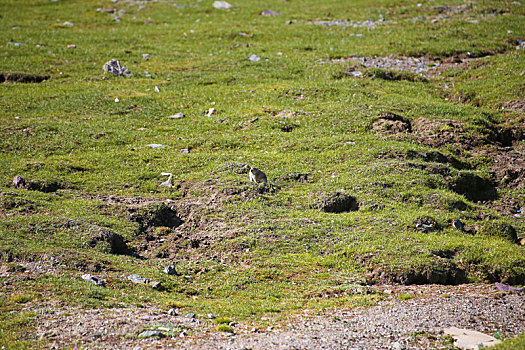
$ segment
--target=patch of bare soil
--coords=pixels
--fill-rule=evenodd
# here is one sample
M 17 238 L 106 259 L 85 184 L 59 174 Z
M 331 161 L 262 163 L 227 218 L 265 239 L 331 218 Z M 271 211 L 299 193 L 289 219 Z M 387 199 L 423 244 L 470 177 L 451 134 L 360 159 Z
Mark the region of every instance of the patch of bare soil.
M 504 338 L 509 338 L 525 331 L 525 318 L 522 307 L 525 302 L 525 292 L 500 292 L 492 285 L 439 286 L 435 285 L 415 286 L 400 286 L 382 285 L 373 287 L 370 291 L 384 297 L 376 306 L 324 312 L 320 315 L 305 309 L 302 314 L 290 315 L 286 322 L 278 323 L 269 318 L 264 321 L 272 325 L 260 330 L 247 323 L 240 322 L 233 325 L 234 335 L 213 331 L 213 323 L 205 316 L 197 314 L 196 318 L 169 315 L 167 311 L 152 307 L 141 308 L 83 309 L 62 307 L 54 305 L 41 306 L 27 305 L 27 311 L 36 312 L 36 337 L 48 343 L 46 348 L 83 347 L 94 349 L 112 348 L 127 349 L 164 349 L 173 348 L 196 349 L 310 349 L 382 349 L 403 348 L 426 349 L 447 349 L 451 347 L 450 339 L 443 334 L 443 329 L 452 326 L 470 329 L 492 335 L 497 332 Z M 152 337 L 142 340 L 137 337 L 143 330 L 159 330 L 165 338 Z
M 418 143 L 434 147 L 439 147 L 454 144 L 461 149 L 469 149 L 481 146 L 485 143 L 480 138 L 469 135 L 463 124 L 457 121 L 444 119 L 442 120 L 432 120 L 421 117 L 412 121 L 413 136 Z
M 516 99 L 503 103 L 499 106 L 503 109 L 515 111 L 525 114 L 525 96 L 521 98 Z

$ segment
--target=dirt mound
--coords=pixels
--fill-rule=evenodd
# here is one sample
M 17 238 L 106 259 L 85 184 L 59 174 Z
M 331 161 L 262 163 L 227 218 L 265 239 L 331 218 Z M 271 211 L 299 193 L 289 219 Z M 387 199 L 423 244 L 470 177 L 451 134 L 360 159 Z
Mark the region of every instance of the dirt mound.
M 131 254 L 131 252 L 124 240 L 122 236 L 116 233 L 109 230 L 102 229 L 94 232 L 90 233 L 88 240 L 89 246 L 96 248 L 102 251 L 107 253 L 123 255 L 127 255 Z
M 409 120 L 401 116 L 394 113 L 389 112 L 381 114 L 377 117 L 377 121 L 372 124 L 372 129 L 377 133 L 382 135 L 386 135 L 402 133 L 408 133 L 412 131 L 412 127 Z
M 356 211 L 360 208 L 356 198 L 350 195 L 339 192 L 328 194 L 323 195 L 318 198 L 313 206 L 318 209 L 325 212 L 332 213 L 339 213 L 352 211 Z
M 141 209 L 129 216 L 131 220 L 139 224 L 138 233 L 150 232 L 157 227 L 166 227 L 170 229 L 174 229 L 182 224 L 183 222 L 174 209 L 164 203 L 154 204 L 148 207 Z
M 470 149 L 474 147 L 483 145 L 483 141 L 469 134 L 462 123 L 452 120 L 432 120 L 421 117 L 412 121 L 413 135 L 417 142 L 434 147 L 440 147 L 453 144 L 457 144 L 461 149 Z

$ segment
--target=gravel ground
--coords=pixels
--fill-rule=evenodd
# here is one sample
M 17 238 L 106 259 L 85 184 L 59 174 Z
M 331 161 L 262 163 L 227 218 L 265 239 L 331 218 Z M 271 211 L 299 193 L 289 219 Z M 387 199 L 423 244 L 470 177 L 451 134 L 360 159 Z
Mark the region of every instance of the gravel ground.
M 164 310 L 149 308 L 94 310 L 48 307 L 39 310 L 37 336 L 49 341 L 49 348 L 78 347 L 114 349 L 154 349 L 170 348 L 193 349 L 411 349 L 451 349 L 451 339 L 442 334 L 442 329 L 453 326 L 475 330 L 491 335 L 497 332 L 505 339 L 525 332 L 525 314 L 522 309 L 525 304 L 525 292 L 500 292 L 492 285 L 471 285 L 449 286 L 427 285 L 422 286 L 374 286 L 373 291 L 384 294 L 385 298 L 373 307 L 327 312 L 323 315 L 311 316 L 308 311 L 291 317 L 283 324 L 258 331 L 248 324 L 237 324 L 233 326 L 236 334 L 230 335 L 213 331 L 213 322 L 204 316 L 197 315 L 195 319 L 183 315 L 171 316 Z M 167 338 L 136 339 L 137 335 L 144 330 L 162 328 Z

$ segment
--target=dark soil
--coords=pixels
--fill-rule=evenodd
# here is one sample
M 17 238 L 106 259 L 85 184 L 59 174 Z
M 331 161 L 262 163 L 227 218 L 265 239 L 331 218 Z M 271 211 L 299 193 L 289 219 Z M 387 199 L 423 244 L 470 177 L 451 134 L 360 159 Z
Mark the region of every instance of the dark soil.
M 40 83 L 50 78 L 50 76 L 44 75 L 23 74 L 17 73 L 0 73 L 0 83 Z
M 51 181 L 42 181 L 34 180 L 29 182 L 26 186 L 27 189 L 30 190 L 38 191 L 46 193 L 50 193 L 55 192 L 61 189 L 65 189 L 71 187 L 66 183 L 55 180 Z
M 493 200 L 497 198 L 498 194 L 494 183 L 490 180 L 479 176 L 474 173 L 466 171 L 462 171 L 450 179 L 450 188 L 454 191 L 459 194 L 465 195 L 466 198 L 475 201 L 482 201 Z
M 103 242 L 107 243 L 109 246 L 109 253 L 113 254 L 126 255 L 132 254 L 124 240 L 122 236 L 116 233 L 109 230 L 101 230 L 97 231 L 90 235 L 88 244 L 92 247 L 96 247 L 98 245 Z
M 175 210 L 171 207 L 163 203 L 159 204 L 156 204 L 146 208 L 141 209 L 131 214 L 129 218 L 139 224 L 138 230 L 138 234 L 150 231 L 156 227 L 166 227 L 172 229 L 179 227 L 183 222 Z

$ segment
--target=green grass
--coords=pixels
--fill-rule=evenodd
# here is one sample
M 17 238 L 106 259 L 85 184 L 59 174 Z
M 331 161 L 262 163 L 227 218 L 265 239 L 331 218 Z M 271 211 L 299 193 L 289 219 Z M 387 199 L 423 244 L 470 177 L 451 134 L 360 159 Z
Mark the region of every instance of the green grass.
M 128 1 L 110 5 L 122 11 L 120 23 L 96 9 L 111 4 L 94 1 L 4 0 L 0 2 L 0 72 L 50 76 L 42 83 L 0 83 L 0 264 L 15 262 L 23 267 L 10 272 L 22 275 L 24 266 L 40 262 L 53 265 L 61 274 L 44 274 L 16 282 L 16 288 L 1 292 L 1 340 L 10 348 L 31 347 L 6 317 L 13 310 L 22 317 L 24 308 L 45 299 L 71 306 L 106 308 L 119 306 L 154 305 L 167 309 L 175 307 L 202 314 L 229 315 L 237 321 L 260 322 L 265 315 L 278 320 L 303 309 L 323 310 L 371 305 L 381 296 L 363 293 L 362 286 L 372 281 L 375 270 L 390 276 L 454 269 L 463 271 L 467 282 L 499 281 L 520 282 L 525 274 L 523 247 L 496 235 L 488 221 L 514 226 L 519 239 L 524 237 L 525 224 L 489 203 L 476 203 L 451 189 L 450 180 L 466 172 L 493 179 L 493 156 L 447 144 L 432 147 L 405 135 L 381 135 L 372 129 L 380 114 L 391 111 L 413 121 L 421 116 L 431 121 L 452 120 L 460 123 L 465 137 L 485 141 L 480 149 L 491 150 L 499 127 L 523 130 L 521 114 L 500 108 L 501 104 L 524 96 L 525 50 L 515 50 L 515 40 L 525 38 L 524 8 L 509 1 L 436 1 L 417 6 L 418 1 L 262 1 L 236 2 L 230 11 L 213 10 L 210 1 L 147 2 L 143 7 Z M 356 56 L 414 55 L 446 59 L 454 55 L 469 56 L 479 59 L 446 71 L 440 78 L 423 80 L 412 73 L 368 69 L 360 79 L 347 76 L 356 64 L 332 59 Z M 190 209 L 182 218 L 187 225 L 180 231 L 157 228 L 149 239 L 130 218 L 139 202 L 169 199 Z M 319 196 L 341 190 L 358 198 L 360 210 L 336 215 L 314 209 Z M 108 247 L 90 245 L 90 234 L 102 230 L 117 232 L 146 260 L 108 253 Z M 249 185 L 248 175 L 229 170 L 225 163 L 250 163 L 266 172 L 274 190 L 261 194 Z M 52 193 L 12 188 L 11 181 L 16 174 L 33 181 L 62 183 L 64 188 Z M 499 186 L 499 203 L 514 202 L 516 209 L 524 205 L 525 189 Z M 102 65 L 115 57 L 134 74 L 129 79 L 103 74 Z M 436 150 L 460 160 L 463 167 L 407 156 Z M 163 283 L 167 290 L 158 291 L 120 279 L 133 272 Z M 107 288 L 87 284 L 79 277 L 95 264 L 101 268 L 92 274 L 105 276 Z M 322 26 L 315 21 L 377 21 L 376 27 Z M 440 228 L 426 234 L 413 229 L 419 217 L 432 217 Z M 481 226 L 485 235 L 460 232 L 449 225 L 456 218 L 470 228 Z M 161 188 L 162 172 L 172 172 L 174 188 Z M 280 177 L 294 173 L 309 174 L 305 183 Z M 162 272 L 165 265 L 175 263 L 178 274 L 169 277 Z M 264 17 L 258 13 L 270 8 L 284 15 Z M 291 120 L 276 116 L 283 110 L 296 112 Z M 441 17 L 438 6 L 457 6 Z M 262 57 L 258 63 L 247 60 L 252 53 Z M 168 119 L 178 111 L 187 115 L 182 119 Z M 158 150 L 146 146 L 154 142 L 167 146 Z M 30 334 L 34 326 L 28 321 L 23 328 Z M 210 117 L 204 114 L 211 107 L 218 111 Z M 118 202 L 109 196 L 136 200 Z M 523 139 L 513 146 L 523 149 Z

